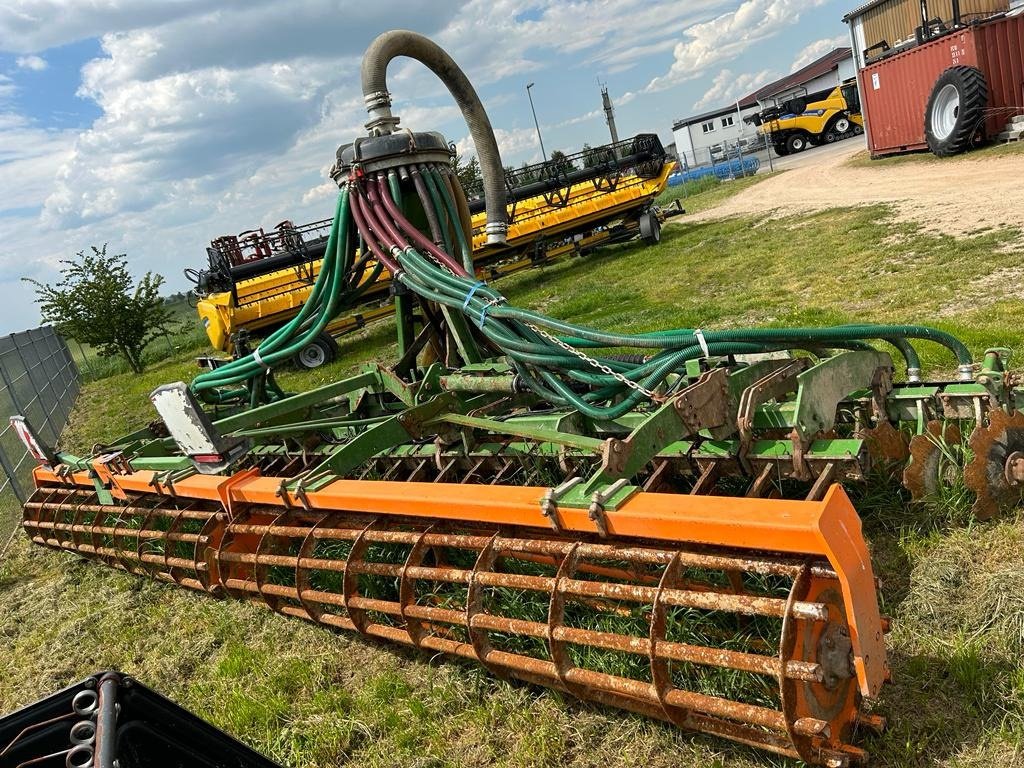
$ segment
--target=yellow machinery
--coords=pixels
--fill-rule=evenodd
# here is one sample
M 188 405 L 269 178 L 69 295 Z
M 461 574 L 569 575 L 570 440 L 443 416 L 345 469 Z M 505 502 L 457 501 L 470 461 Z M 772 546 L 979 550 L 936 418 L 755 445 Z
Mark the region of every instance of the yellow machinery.
M 581 255 L 601 245 L 628 240 L 638 236 L 651 243 L 659 242 L 662 220 L 682 212 L 680 207 L 662 210 L 652 203 L 665 188 L 674 165 L 655 134 L 642 134 L 629 139 L 507 173 L 509 230 L 507 245 L 486 245 L 485 220 L 482 196 L 469 201 L 474 265 L 480 279 L 491 280 L 529 268 L 550 264 L 567 256 Z M 214 349 L 233 354 L 236 334 L 264 335 L 295 316 L 307 299 L 317 276 L 330 219 L 298 227 L 286 220 L 267 233 L 261 229 L 214 240 L 208 250 L 210 269 L 202 272 L 190 270 L 186 273 L 196 282 L 197 310 Z M 334 338 L 362 328 L 364 324 L 393 314 L 390 273 L 384 268 L 372 281 L 373 269 L 368 267 L 359 300 L 330 323 L 324 333 L 294 357 L 297 365 L 312 369 L 332 360 L 338 350 Z
M 793 97 L 745 118 L 745 122 L 759 126 L 759 130 L 773 146 L 777 154 L 781 156 L 798 153 L 814 145 L 828 144 L 863 133 L 864 120 L 861 111 L 859 95 L 856 82 L 851 80 L 833 89 L 812 94 Z

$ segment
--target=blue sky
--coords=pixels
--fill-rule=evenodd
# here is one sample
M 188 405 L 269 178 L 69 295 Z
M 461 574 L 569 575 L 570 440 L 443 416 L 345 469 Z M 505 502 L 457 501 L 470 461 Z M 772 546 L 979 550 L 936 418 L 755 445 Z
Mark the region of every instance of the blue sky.
M 846 29 L 839 19 L 853 3 L 840 0 L 473 0 L 454 2 L 381 0 L 358 4 L 326 0 L 6 0 L 0 12 L 0 333 L 38 324 L 32 289 L 19 278 L 54 279 L 60 260 L 97 243 L 127 254 L 134 271 L 163 273 L 172 292 L 186 288 L 181 270 L 202 265 L 210 238 L 288 219 L 303 221 L 328 216 L 336 189 L 325 176 L 336 147 L 363 132 L 358 59 L 374 35 L 397 25 L 435 37 L 465 69 L 489 109 L 506 165 L 541 159 L 524 86 L 530 81 L 546 148 L 568 151 L 607 141 L 598 81 L 606 83 L 615 104 L 620 137 L 655 130 L 668 143 L 673 120 L 735 99 L 846 41 Z M 389 84 L 404 125 L 417 130 L 440 130 L 469 155 L 468 133 L 444 88 L 419 64 L 398 60 L 389 71 Z

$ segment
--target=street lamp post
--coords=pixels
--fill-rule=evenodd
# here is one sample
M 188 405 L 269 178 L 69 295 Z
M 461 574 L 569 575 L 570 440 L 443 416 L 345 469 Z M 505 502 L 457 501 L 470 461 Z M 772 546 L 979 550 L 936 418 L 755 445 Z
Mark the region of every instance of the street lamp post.
M 543 160 L 546 162 L 547 158 L 543 143 L 543 141 L 532 97 L 531 89 L 535 84 L 534 82 L 530 82 L 526 87 L 527 94 L 530 101 L 531 109 L 542 153 Z

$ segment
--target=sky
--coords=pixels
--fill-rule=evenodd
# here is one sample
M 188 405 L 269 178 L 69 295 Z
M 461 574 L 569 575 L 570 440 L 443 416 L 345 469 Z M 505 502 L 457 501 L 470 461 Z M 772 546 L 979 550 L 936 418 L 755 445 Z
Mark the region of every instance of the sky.
M 608 85 L 620 137 L 655 131 L 668 144 L 673 120 L 730 102 L 848 41 L 840 17 L 856 3 L 839 0 L 374 0 L 3 0 L 0 15 L 0 334 L 38 325 L 34 288 L 21 278 L 55 281 L 61 261 L 95 244 L 126 255 L 134 274 L 153 271 L 166 276 L 168 294 L 187 288 L 182 270 L 205 266 L 205 247 L 212 238 L 290 219 L 298 223 L 329 217 L 338 188 L 327 177 L 337 146 L 365 133 L 359 74 L 360 55 L 376 34 L 400 26 L 431 36 L 453 56 L 474 83 L 491 117 L 505 165 L 542 160 L 525 87 L 529 81 L 546 149 L 569 152 L 610 141 L 601 106 L 600 83 Z M 459 112 L 442 84 L 418 62 L 397 59 L 389 68 L 388 84 L 404 128 L 442 131 L 467 158 L 474 152 Z

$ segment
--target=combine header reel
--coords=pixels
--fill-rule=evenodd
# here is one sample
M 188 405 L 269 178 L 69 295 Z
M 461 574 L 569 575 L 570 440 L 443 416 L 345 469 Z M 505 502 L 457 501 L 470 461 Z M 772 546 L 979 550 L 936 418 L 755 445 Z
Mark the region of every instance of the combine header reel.
M 483 171 L 489 241 L 498 248 L 505 238 L 505 187 L 493 132 L 473 88 L 449 56 L 419 34 L 392 31 L 371 44 L 362 65 L 369 135 L 339 149 L 334 175 L 342 190 L 319 278 L 301 314 L 247 357 L 152 393 L 161 421 L 82 458 L 37 447 L 36 493 L 24 508 L 24 528 L 34 542 L 213 595 L 258 601 L 283 614 L 418 648 L 476 660 L 494 672 L 825 766 L 843 766 L 867 760 L 854 738 L 884 723 L 867 706 L 889 675 L 875 582 L 860 520 L 839 482 L 860 482 L 871 470 L 904 468 L 911 482 L 926 490 L 948 480 L 944 462 L 934 459 L 944 422 L 978 425 L 966 482 L 979 490 L 980 514 L 1014 498 L 1021 473 L 1020 417 L 1005 352 L 992 351 L 978 367 L 959 340 L 928 327 L 863 325 L 710 331 L 689 328 L 628 335 L 579 326 L 518 307 L 473 274 L 467 212 L 441 135 L 398 130 L 384 76 L 389 61 L 400 54 L 421 60 L 447 84 L 471 127 Z M 400 360 L 302 394 L 285 395 L 273 380 L 273 368 L 322 330 L 366 272 L 385 268 L 401 288 L 395 296 Z M 941 343 L 956 361 L 957 381 L 923 383 L 914 341 Z M 907 383 L 894 383 L 894 360 L 884 349 L 894 349 L 907 369 Z

